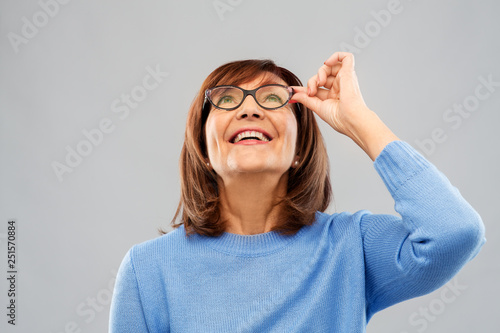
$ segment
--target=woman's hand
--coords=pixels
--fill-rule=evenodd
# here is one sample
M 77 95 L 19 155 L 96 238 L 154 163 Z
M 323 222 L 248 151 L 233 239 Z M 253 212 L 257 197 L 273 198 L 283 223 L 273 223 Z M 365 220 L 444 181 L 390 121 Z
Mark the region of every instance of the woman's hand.
M 354 57 L 351 53 L 343 52 L 336 52 L 319 68 L 318 73 L 310 78 L 306 87 L 293 87 L 295 93 L 291 99 L 295 101 L 301 103 L 312 110 L 322 119 L 338 132 L 348 136 L 354 141 L 374 160 L 388 143 L 395 140 L 399 140 L 383 123 L 377 115 L 366 106 L 360 91 L 356 74 L 354 70 Z
M 351 53 L 343 52 L 336 52 L 318 69 L 318 73 L 309 79 L 306 87 L 293 87 L 295 93 L 292 99 L 303 104 L 315 112 L 322 119 L 338 132 L 349 136 L 350 132 L 350 128 L 349 120 L 358 115 L 370 111 L 363 100 L 359 87 L 357 78 L 354 68 L 354 58 Z

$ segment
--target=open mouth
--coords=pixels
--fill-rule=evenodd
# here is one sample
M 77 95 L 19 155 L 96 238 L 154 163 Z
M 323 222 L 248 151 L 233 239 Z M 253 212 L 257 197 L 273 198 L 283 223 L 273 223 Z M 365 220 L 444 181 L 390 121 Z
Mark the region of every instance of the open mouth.
M 268 142 L 272 140 L 273 139 L 269 137 L 263 133 L 258 131 L 243 131 L 234 136 L 230 141 L 230 142 L 234 144 L 244 140 L 256 140 L 264 142 Z

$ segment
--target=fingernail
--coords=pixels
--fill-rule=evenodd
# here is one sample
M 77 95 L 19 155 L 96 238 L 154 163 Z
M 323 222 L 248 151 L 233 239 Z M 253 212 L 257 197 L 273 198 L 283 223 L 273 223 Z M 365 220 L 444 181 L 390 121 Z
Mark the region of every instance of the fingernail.
M 290 100 L 289 103 L 297 103 L 297 101 L 295 100 Z

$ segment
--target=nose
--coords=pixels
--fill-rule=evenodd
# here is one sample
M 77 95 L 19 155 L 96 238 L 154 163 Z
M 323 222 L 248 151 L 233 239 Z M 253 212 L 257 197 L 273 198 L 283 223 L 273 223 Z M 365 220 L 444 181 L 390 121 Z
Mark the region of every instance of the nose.
M 238 109 L 239 109 L 236 114 L 237 119 L 253 118 L 262 119 L 264 118 L 264 112 L 259 106 L 256 102 L 253 96 L 249 95 L 248 95 Z

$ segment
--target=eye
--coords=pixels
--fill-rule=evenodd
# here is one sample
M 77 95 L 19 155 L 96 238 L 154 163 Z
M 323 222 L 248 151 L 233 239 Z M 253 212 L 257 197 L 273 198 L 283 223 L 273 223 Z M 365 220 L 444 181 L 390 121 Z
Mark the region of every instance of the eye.
M 219 106 L 222 104 L 230 103 L 234 103 L 234 97 L 230 95 L 227 95 L 220 97 L 217 103 L 218 107 Z
M 274 94 L 271 94 L 267 96 L 264 101 L 267 102 L 272 102 L 283 103 L 283 101 L 278 95 Z

